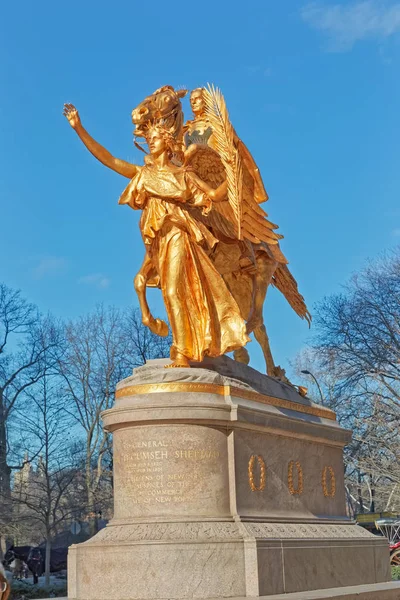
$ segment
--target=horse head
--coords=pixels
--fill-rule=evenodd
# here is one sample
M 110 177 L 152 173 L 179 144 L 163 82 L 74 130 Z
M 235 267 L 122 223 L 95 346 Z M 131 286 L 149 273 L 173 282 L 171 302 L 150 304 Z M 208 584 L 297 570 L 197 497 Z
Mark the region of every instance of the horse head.
M 8 567 L 11 563 L 16 557 L 13 547 L 10 547 L 6 552 L 4 556 L 3 562 L 5 567 Z
M 132 121 L 135 126 L 134 133 L 136 137 L 145 137 L 146 133 L 146 128 L 151 124 L 160 124 L 172 134 L 178 142 L 183 141 L 183 114 L 181 100 L 187 93 L 188 90 L 176 90 L 171 86 L 167 85 L 158 89 L 152 94 L 144 99 L 132 112 Z

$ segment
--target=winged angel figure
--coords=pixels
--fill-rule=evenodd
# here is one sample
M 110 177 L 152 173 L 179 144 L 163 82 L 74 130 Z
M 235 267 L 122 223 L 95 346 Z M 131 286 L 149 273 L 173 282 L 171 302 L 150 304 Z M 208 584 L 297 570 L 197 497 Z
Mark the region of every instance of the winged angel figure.
M 269 375 L 286 379 L 283 369 L 274 363 L 263 318 L 263 308 L 268 287 L 271 284 L 281 291 L 295 312 L 310 324 L 311 317 L 295 280 L 287 266 L 288 261 L 280 249 L 279 241 L 284 237 L 277 233 L 278 226 L 270 221 L 267 214 L 260 206 L 268 197 L 258 168 L 249 150 L 237 135 L 230 121 L 224 98 L 219 90 L 211 86 L 207 88 L 197 88 L 191 92 L 190 101 L 194 116 L 184 127 L 185 155 L 204 179 L 214 186 L 218 185 L 225 177 L 228 182 L 228 202 L 216 205 L 207 217 L 207 222 L 220 241 L 214 253 L 214 261 L 236 300 L 247 322 L 247 333 L 253 332 L 263 351 Z M 248 363 L 250 357 L 244 348 L 235 352 L 235 359 Z
M 215 148 L 205 143 L 191 143 L 186 150 L 183 141 L 183 115 L 180 99 L 187 91 L 177 91 L 165 85 L 143 101 L 132 113 L 136 136 L 145 137 L 149 150 L 144 166 L 134 165 L 114 157 L 91 137 L 82 125 L 76 108 L 70 104 L 65 105 L 64 114 L 90 152 L 101 162 L 131 180 L 118 201 L 141 211 L 140 227 L 146 250 L 144 262 L 135 280 L 144 323 L 155 333 L 167 335 L 167 324 L 151 315 L 146 298 L 146 286 L 157 286 L 161 288 L 173 338 L 171 349 L 172 367 L 189 367 L 190 361 L 199 362 L 206 356 L 218 356 L 233 350 L 236 358 L 248 362 L 244 347 L 249 340 L 248 333 L 263 328 L 262 305 L 257 315 L 257 288 L 261 280 L 266 284 L 262 300 L 273 275 L 277 286 L 278 261 L 268 249 L 278 244 L 279 236 L 258 203 L 254 182 L 242 160 L 243 152 L 239 152 L 237 137 L 230 123 L 222 95 L 214 88 L 204 91 L 207 117 L 211 126 Z M 260 267 L 260 253 L 269 257 L 268 268 Z M 280 280 L 285 279 L 298 290 L 294 279 L 285 272 Z M 272 364 L 267 365 L 269 374 L 277 375 L 271 356 Z M 266 251 L 257 251 L 264 243 Z M 299 302 L 305 302 L 297 292 Z

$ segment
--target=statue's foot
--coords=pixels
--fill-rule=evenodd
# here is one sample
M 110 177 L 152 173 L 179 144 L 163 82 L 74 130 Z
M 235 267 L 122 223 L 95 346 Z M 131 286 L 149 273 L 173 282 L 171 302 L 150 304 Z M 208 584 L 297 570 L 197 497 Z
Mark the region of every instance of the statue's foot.
M 190 366 L 188 358 L 182 354 L 176 352 L 172 363 L 164 366 L 166 367 L 164 368 L 190 368 Z
M 149 328 L 151 332 L 159 336 L 163 337 L 167 337 L 169 332 L 168 325 L 162 320 L 158 318 L 155 318 L 151 316 L 142 319 L 143 324 Z
M 173 346 L 171 349 L 171 357 L 172 363 L 169 365 L 165 365 L 166 370 L 167 369 L 186 369 L 190 368 L 189 361 L 189 360 L 185 355 L 180 353 L 181 352 L 177 352 L 176 348 Z

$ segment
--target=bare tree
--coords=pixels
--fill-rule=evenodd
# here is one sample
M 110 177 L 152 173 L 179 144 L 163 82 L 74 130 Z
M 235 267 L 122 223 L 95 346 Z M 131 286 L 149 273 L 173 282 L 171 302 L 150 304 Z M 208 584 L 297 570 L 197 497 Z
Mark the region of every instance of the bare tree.
M 357 389 L 360 395 L 378 397 L 382 405 L 397 412 L 400 407 L 400 251 L 400 250 L 370 265 L 361 273 L 353 277 L 342 293 L 325 299 L 318 308 L 316 320 L 318 331 L 316 345 L 326 361 L 330 353 L 335 353 L 335 361 L 342 374 L 342 387 Z
M 70 419 L 63 406 L 57 388 L 57 381 L 50 377 L 45 376 L 35 387 L 26 392 L 26 405 L 19 410 L 17 416 L 20 426 L 24 428 L 32 450 L 40 453 L 36 471 L 29 471 L 29 478 L 16 477 L 13 492 L 13 521 L 18 522 L 25 522 L 39 541 L 45 540 L 45 568 L 46 586 L 50 580 L 50 561 L 52 540 L 62 527 L 69 523 L 78 512 L 80 504 L 76 491 L 76 486 L 78 470 L 70 451 L 71 443 L 71 426 Z
M 400 249 L 369 265 L 343 288 L 343 292 L 324 299 L 315 312 L 316 333 L 313 346 L 308 355 L 308 366 L 298 367 L 296 371 L 308 370 L 317 374 L 326 395 L 327 403 L 336 410 L 342 424 L 354 430 L 353 441 L 346 453 L 348 479 L 356 509 L 363 510 L 379 505 L 380 509 L 399 507 L 400 460 Z
M 71 415 L 80 426 L 84 433 L 85 443 L 85 482 L 87 498 L 87 510 L 90 517 L 91 532 L 95 533 L 95 521 L 94 516 L 98 511 L 101 498 L 104 493 L 104 467 L 105 457 L 110 457 L 111 449 L 110 437 L 101 427 L 101 413 L 113 405 L 116 385 L 121 379 L 131 374 L 132 368 L 144 363 L 147 359 L 165 356 L 169 349 L 168 341 L 152 334 L 142 324 L 137 310 L 122 312 L 114 308 L 106 308 L 99 306 L 93 313 L 68 324 L 66 328 L 66 351 L 60 363 L 60 372 L 64 382 L 64 400 Z
M 66 326 L 67 349 L 60 363 L 60 372 L 64 382 L 64 401 L 71 416 L 82 428 L 85 438 L 85 480 L 87 511 L 92 515 L 95 511 L 96 492 L 101 479 L 103 456 L 109 447 L 109 437 L 102 430 L 100 420 L 101 412 L 112 405 L 116 383 L 127 371 L 127 348 L 120 313 L 115 309 L 105 309 L 99 306 L 94 313 L 70 323 Z
M 0 501 L 2 509 L 0 513 L 0 519 L 8 521 L 9 513 L 11 492 L 10 475 L 12 466 L 8 461 L 10 449 L 8 434 L 8 427 L 13 411 L 16 407 L 23 393 L 42 378 L 47 367 L 56 362 L 56 357 L 60 347 L 60 339 L 58 329 L 49 317 L 43 318 L 39 313 L 35 306 L 27 302 L 21 295 L 19 291 L 12 290 L 4 284 L 0 284 Z

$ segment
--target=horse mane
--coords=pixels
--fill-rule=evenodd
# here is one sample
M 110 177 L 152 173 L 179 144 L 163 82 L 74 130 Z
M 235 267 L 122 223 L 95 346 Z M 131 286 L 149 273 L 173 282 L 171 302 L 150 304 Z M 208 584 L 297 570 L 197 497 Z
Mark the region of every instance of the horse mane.
M 175 91 L 173 86 L 169 85 L 164 85 L 154 91 L 152 95 L 163 92 L 164 91 L 168 90 Z

